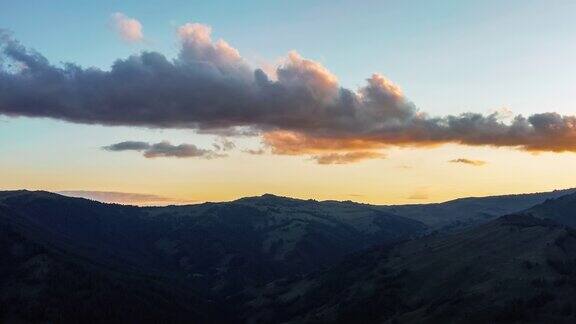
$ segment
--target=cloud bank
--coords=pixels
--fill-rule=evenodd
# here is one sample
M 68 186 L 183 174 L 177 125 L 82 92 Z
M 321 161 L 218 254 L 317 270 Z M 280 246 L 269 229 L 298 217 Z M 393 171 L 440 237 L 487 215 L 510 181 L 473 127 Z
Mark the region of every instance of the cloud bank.
M 5 32 L 0 35 L 0 115 L 52 118 L 76 123 L 164 128 L 188 128 L 199 132 L 230 135 L 239 134 L 258 134 L 273 154 L 314 156 L 317 162 L 337 163 L 349 160 L 359 161 L 361 156 L 379 157 L 378 151 L 390 146 L 427 146 L 450 143 L 474 146 L 510 147 L 528 151 L 576 152 L 576 117 L 547 112 L 529 116 L 515 115 L 508 121 L 498 111 L 490 114 L 466 113 L 460 115 L 432 116 L 420 110 L 404 96 L 400 88 L 380 74 L 372 74 L 358 90 L 340 87 L 337 77 L 319 63 L 304 58 L 296 52 L 290 52 L 271 76 L 248 65 L 237 50 L 223 40 L 212 41 L 210 26 L 199 24 L 186 24 L 177 29 L 181 48 L 177 57 L 170 59 L 157 52 L 146 52 L 117 60 L 109 71 L 92 68 L 84 68 L 72 63 L 57 66 L 52 64 L 42 55 L 23 46 Z M 163 143 L 158 154 L 149 152 L 149 156 L 179 156 Z
M 142 27 L 141 23 L 137 20 L 133 18 L 128 17 L 124 14 L 119 12 L 115 12 L 110 17 L 111 23 L 113 27 L 121 38 L 123 40 L 127 42 L 139 42 L 144 40 L 144 36 L 142 31 Z
M 147 158 L 167 157 L 184 158 L 190 158 L 194 157 L 198 158 L 209 159 L 223 157 L 226 155 L 205 149 L 201 149 L 192 144 L 187 144 L 173 145 L 167 141 L 163 141 L 158 143 L 152 144 L 146 142 L 132 141 L 126 141 L 102 147 L 103 150 L 112 152 L 133 151 L 142 152 L 143 156 Z

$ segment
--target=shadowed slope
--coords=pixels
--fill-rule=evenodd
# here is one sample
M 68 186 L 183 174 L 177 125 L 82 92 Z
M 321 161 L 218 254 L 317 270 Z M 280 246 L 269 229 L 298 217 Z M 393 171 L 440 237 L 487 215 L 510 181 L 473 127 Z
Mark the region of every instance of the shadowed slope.
M 482 224 L 501 216 L 522 211 L 547 200 L 561 197 L 576 192 L 576 189 L 557 190 L 548 192 L 495 196 L 462 198 L 435 204 L 406 205 L 390 206 L 378 206 L 384 210 L 405 217 L 423 222 L 432 228 L 437 229 L 453 231 Z
M 209 203 L 196 205 L 142 208 L 138 207 L 106 204 L 44 192 L 17 191 L 0 193 L 0 203 L 12 212 L 11 216 L 18 221 L 38 227 L 44 236 L 52 238 L 76 253 L 124 267 L 141 268 L 179 278 L 194 287 L 210 290 L 221 297 L 236 293 L 249 286 L 257 285 L 292 274 L 301 274 L 333 264 L 349 253 L 358 251 L 374 244 L 389 242 L 418 233 L 426 227 L 421 223 L 357 204 L 304 201 L 267 195 L 225 203 Z
M 123 323 L 130 322 L 151 323 L 156 322 L 187 323 L 191 321 L 201 323 L 217 323 L 227 320 L 226 313 L 219 309 L 217 305 L 196 293 L 182 288 L 170 280 L 156 274 L 124 267 L 119 267 L 114 263 L 102 263 L 87 255 L 79 255 L 69 249 L 67 244 L 57 240 L 49 239 L 44 230 L 22 220 L 4 205 L 0 204 L 0 296 L 0 323 L 34 323 L 38 322 L 71 323 Z
M 555 199 L 549 199 L 545 202 L 528 209 L 525 213 L 539 218 L 552 220 L 558 223 L 576 228 L 576 194 L 571 194 Z
M 306 323 L 379 323 L 386 322 L 417 323 L 426 322 L 439 323 L 462 322 L 567 322 L 574 319 L 576 283 L 576 235 L 573 230 L 525 215 L 512 215 L 503 217 L 482 226 L 457 234 L 442 236 L 431 236 L 359 254 L 326 271 L 306 276 L 292 282 L 275 282 L 263 289 L 248 305 L 252 308 L 251 323 L 277 322 Z

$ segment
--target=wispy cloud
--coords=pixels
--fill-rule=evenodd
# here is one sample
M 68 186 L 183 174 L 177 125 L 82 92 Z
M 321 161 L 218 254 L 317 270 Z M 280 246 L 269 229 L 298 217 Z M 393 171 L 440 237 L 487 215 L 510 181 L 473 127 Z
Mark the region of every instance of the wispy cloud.
M 102 147 L 103 150 L 114 152 L 131 151 L 135 151 L 142 152 L 143 156 L 147 158 L 167 157 L 184 158 L 194 158 L 192 157 L 207 159 L 225 157 L 226 155 L 215 152 L 211 150 L 203 149 L 199 148 L 192 144 L 186 144 L 172 145 L 170 142 L 164 141 L 158 143 L 152 144 L 146 142 L 132 141 L 126 141 Z
M 457 158 L 459 159 L 454 159 L 447 162 L 453 163 L 457 163 L 466 164 L 474 166 L 482 166 L 486 164 L 488 162 L 481 160 L 476 160 L 464 158 Z
M 411 194 L 407 197 L 408 199 L 415 200 L 424 200 L 429 199 L 429 195 L 428 190 L 427 188 L 418 188 Z
M 120 12 L 115 13 L 111 14 L 110 18 L 112 26 L 121 38 L 123 40 L 127 42 L 139 42 L 144 40 L 144 37 L 141 24 L 137 19 L 131 18 Z
M 360 152 L 338 153 L 333 153 L 313 156 L 312 159 L 316 160 L 318 164 L 328 165 L 329 164 L 346 164 L 353 163 L 368 159 L 382 158 L 386 156 L 382 154 L 377 152 L 370 152 L 358 151 Z
M 219 137 L 213 145 L 214 149 L 218 151 L 230 151 L 236 148 L 236 146 L 234 142 L 225 137 Z
M 258 149 L 247 149 L 243 150 L 243 152 L 248 154 L 255 155 L 262 155 L 266 153 L 266 150 L 262 148 Z
M 58 193 L 65 196 L 83 198 L 94 200 L 107 203 L 129 204 L 142 205 L 155 205 L 178 204 L 192 203 L 195 200 L 181 200 L 152 194 L 132 193 L 124 192 L 102 191 L 76 190 L 68 190 L 66 191 L 59 191 Z

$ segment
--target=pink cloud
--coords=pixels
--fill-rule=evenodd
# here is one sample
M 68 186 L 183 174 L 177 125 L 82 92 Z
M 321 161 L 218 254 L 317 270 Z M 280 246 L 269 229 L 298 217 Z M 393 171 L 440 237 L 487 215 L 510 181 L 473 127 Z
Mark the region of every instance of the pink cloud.
M 142 30 L 142 25 L 137 19 L 131 18 L 120 12 L 116 12 L 111 15 L 111 19 L 113 26 L 123 40 L 129 42 L 138 42 L 143 41 L 144 38 Z

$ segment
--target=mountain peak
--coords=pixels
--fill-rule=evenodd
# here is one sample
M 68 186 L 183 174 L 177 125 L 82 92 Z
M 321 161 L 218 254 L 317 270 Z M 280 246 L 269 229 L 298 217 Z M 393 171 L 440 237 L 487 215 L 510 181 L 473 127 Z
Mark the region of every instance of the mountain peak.
M 302 200 L 300 199 L 283 196 L 276 195 L 274 194 L 266 193 L 259 196 L 246 197 L 238 199 L 234 202 L 249 203 L 251 204 L 266 205 L 270 204 L 279 205 L 291 204 L 290 205 L 306 202 L 306 200 Z

